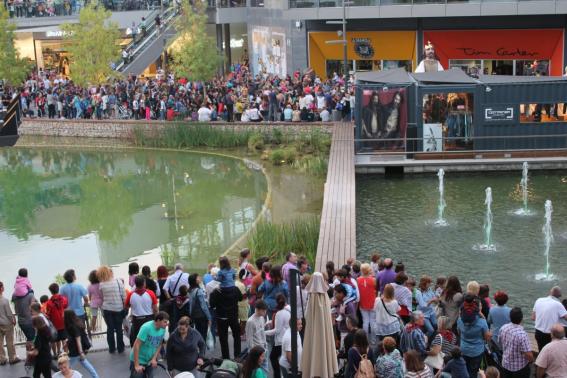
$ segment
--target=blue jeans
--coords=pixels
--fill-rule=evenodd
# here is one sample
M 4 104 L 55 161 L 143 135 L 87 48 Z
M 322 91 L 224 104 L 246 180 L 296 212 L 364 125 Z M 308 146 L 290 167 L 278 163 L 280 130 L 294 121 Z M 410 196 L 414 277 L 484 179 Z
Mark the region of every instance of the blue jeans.
M 130 369 L 131 375 L 130 373 L 130 378 L 153 378 L 155 369 L 150 365 L 144 367 L 144 371 L 141 373 L 137 373 L 134 368 L 134 362 L 130 361 Z
M 35 330 L 31 324 L 19 324 L 20 329 L 21 329 L 24 334 L 26 338 L 26 341 L 33 341 L 35 337 Z
M 121 311 L 113 311 L 103 310 L 103 317 L 107 326 L 107 341 L 109 348 L 109 352 L 112 353 L 117 349 L 119 353 L 123 352 L 125 347 L 124 345 L 122 324 L 123 320 L 123 316 Z M 116 341 L 114 335 L 116 332 Z
M 82 365 L 84 369 L 88 371 L 88 372 L 92 378 L 99 378 L 99 377 L 96 371 L 92 365 L 87 359 L 81 360 L 79 356 L 74 356 L 76 357 L 70 357 L 70 366 L 73 367 L 78 362 Z
M 424 317 L 424 323 L 425 333 L 430 340 L 433 336 L 437 327 L 437 323 L 435 315 L 434 315 L 430 318 L 426 317 L 425 319 Z

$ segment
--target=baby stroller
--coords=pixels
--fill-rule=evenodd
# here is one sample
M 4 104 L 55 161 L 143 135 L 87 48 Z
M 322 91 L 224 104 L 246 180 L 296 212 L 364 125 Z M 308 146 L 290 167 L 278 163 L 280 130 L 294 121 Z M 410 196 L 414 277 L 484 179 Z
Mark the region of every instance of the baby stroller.
M 132 112 L 127 106 L 123 105 L 119 105 L 118 108 L 118 113 L 117 115 L 119 119 L 130 119 L 132 115 Z

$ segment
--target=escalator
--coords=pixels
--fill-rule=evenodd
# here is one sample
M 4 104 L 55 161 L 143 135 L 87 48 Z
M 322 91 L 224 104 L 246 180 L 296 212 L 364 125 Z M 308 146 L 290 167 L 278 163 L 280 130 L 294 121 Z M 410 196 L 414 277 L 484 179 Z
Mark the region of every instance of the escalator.
M 15 96 L 5 108 L 1 102 L 0 105 L 0 147 L 13 146 L 18 139 L 18 127 L 21 123 L 23 117 L 21 108 L 20 95 Z
M 172 7 L 161 14 L 161 27 L 156 26 L 155 16 L 148 26 L 145 37 L 129 45 L 126 49 L 131 53 L 127 64 L 121 63 L 117 65 L 116 70 L 125 74 L 129 74 L 140 75 L 148 66 L 156 61 L 167 46 L 168 42 L 174 37 L 176 33 L 174 24 L 178 14 L 176 7 Z

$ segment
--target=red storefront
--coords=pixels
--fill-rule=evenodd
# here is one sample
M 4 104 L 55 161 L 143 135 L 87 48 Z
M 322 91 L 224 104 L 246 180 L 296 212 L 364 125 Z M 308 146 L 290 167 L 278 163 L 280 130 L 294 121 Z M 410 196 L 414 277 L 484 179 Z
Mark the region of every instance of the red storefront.
M 495 29 L 491 30 L 460 30 L 424 31 L 424 43 L 430 41 L 435 47 L 436 53 L 441 63 L 445 69 L 459 67 L 471 74 L 479 73 L 509 75 L 531 75 L 536 74 L 558 76 L 563 74 L 563 61 L 564 33 L 563 29 L 510 29 L 500 30 Z

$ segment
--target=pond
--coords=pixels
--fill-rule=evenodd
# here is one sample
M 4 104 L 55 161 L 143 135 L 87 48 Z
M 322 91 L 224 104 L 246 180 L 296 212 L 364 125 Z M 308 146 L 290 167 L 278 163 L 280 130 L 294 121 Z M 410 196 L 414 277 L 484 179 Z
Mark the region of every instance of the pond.
M 74 268 L 80 281 L 84 283 L 89 272 L 102 264 L 117 265 L 123 275 L 129 259 L 134 257 L 142 263 L 148 263 L 154 271 L 161 262 L 170 265 L 181 260 L 192 271 L 205 271 L 207 263 L 214 260 L 250 229 L 264 207 L 268 189 L 268 181 L 258 165 L 249 161 L 214 154 L 130 149 L 118 150 L 88 150 L 41 148 L 0 149 L 0 267 L 0 274 L 9 294 L 19 267 L 27 267 L 37 294 L 45 294 L 50 283 L 67 269 Z
M 567 172 L 529 172 L 527 198 L 530 215 L 521 216 L 516 214 L 524 206 L 520 181 L 522 176 L 521 172 L 470 174 L 446 173 L 444 179 L 444 193 L 446 205 L 444 217 L 448 225 L 443 227 L 435 224 L 438 217 L 438 177 L 434 174 L 397 178 L 388 178 L 373 176 L 357 176 L 357 245 L 359 258 L 366 261 L 376 251 L 404 262 L 409 273 L 418 279 L 423 273 L 432 276 L 434 280 L 438 276 L 458 275 L 464 287 L 469 279 L 490 285 L 491 298 L 497 289 L 506 290 L 510 296 L 510 305 L 522 306 L 524 313 L 524 320 L 528 318 L 536 298 L 547 295 L 548 290 L 557 283 L 567 289 Z M 552 224 L 553 238 L 549 251 L 549 279 L 541 279 L 546 268 L 545 239 L 542 229 L 544 225 L 544 202 L 549 199 L 553 202 Z M 478 245 L 484 243 L 486 235 L 484 228 L 486 212 L 485 190 L 488 186 L 492 188 L 492 230 L 491 237 L 496 251 L 479 250 Z

